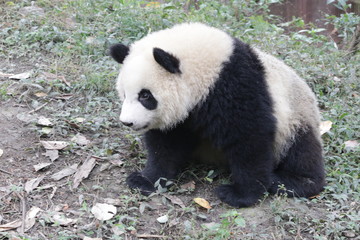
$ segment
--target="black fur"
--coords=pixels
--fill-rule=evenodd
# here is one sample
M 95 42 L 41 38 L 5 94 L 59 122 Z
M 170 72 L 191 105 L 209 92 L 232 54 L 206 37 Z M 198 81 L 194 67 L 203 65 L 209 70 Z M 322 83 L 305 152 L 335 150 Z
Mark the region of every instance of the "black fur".
M 286 156 L 277 167 L 273 173 L 272 181 L 272 185 L 268 191 L 273 194 L 280 194 L 287 193 L 288 196 L 295 197 L 310 197 L 315 195 L 322 191 L 325 184 L 325 173 L 322 158 L 322 147 L 320 142 L 315 137 L 312 129 L 308 129 L 304 130 L 300 130 L 292 147 L 288 151 Z M 278 186 L 282 184 L 285 184 L 286 191 Z
M 324 173 L 322 157 L 321 143 L 312 133 L 311 129 L 299 132 L 294 145 L 290 148 L 289 152 L 280 165 L 276 166 L 273 149 L 277 121 L 273 115 L 273 105 L 265 79 L 264 68 L 256 55 L 249 46 L 238 40 L 234 40 L 234 51 L 229 61 L 223 64 L 222 70 L 206 101 L 195 107 L 186 121 L 167 131 L 151 130 L 145 134 L 145 140 L 148 153 L 148 161 L 145 168 L 141 174 L 131 175 L 127 181 L 130 186 L 140 188 L 143 192 L 149 189 L 148 182 L 154 183 L 161 177 L 172 179 L 176 177 L 186 165 L 192 153 L 201 139 L 209 139 L 217 149 L 221 149 L 228 162 L 232 179 L 232 184 L 219 186 L 216 190 L 218 197 L 224 202 L 236 207 L 245 207 L 255 204 L 264 192 L 281 193 L 278 187 L 279 184 L 284 184 L 288 191 L 294 191 L 296 196 L 307 197 L 317 194 L 322 188 L 324 184 Z
M 138 100 L 146 109 L 151 110 L 155 110 L 157 107 L 158 103 L 156 99 L 153 96 L 150 90 L 146 89 L 142 89 L 139 93 Z
M 129 53 L 129 47 L 119 43 L 120 44 L 116 44 L 110 47 L 110 56 L 116 61 L 121 64 L 122 64 L 124 60 Z
M 159 48 L 154 48 L 153 51 L 154 58 L 158 64 L 162 66 L 164 69 L 171 73 L 181 73 L 180 68 L 180 62 L 176 57 L 171 54 L 166 52 L 163 50 Z

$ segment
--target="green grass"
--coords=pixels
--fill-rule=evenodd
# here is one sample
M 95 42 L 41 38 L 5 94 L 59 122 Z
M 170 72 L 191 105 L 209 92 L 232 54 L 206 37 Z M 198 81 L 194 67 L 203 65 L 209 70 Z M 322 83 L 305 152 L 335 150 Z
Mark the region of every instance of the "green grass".
M 57 123 L 54 136 L 66 136 L 73 131 L 64 120 L 83 117 L 87 120 L 81 125 L 81 131 L 90 133 L 102 138 L 102 143 L 86 150 L 100 157 L 110 155 L 121 147 L 129 146 L 131 158 L 144 160 L 144 157 L 136 135 L 126 132 L 109 140 L 109 132 L 113 126 L 119 128 L 118 117 L 119 101 L 114 90 L 114 86 L 119 67 L 107 54 L 107 50 L 110 45 L 119 41 L 128 44 L 143 37 L 150 32 L 165 28 L 181 22 L 200 21 L 223 29 L 231 34 L 276 56 L 291 66 L 306 80 L 318 97 L 322 118 L 333 122 L 332 129 L 323 135 L 327 177 L 326 190 L 313 200 L 296 200 L 299 206 L 322 209 L 321 214 L 307 214 L 306 210 L 290 206 L 287 199 L 275 196 L 271 201 L 269 214 L 273 219 L 273 224 L 276 230 L 272 233 L 260 233 L 243 231 L 249 220 L 241 214 L 241 210 L 229 210 L 224 208 L 213 226 L 205 226 L 190 218 L 181 231 L 177 230 L 178 237 L 205 239 L 227 239 L 233 236 L 240 236 L 244 239 L 259 238 L 267 239 L 273 236 L 287 236 L 293 238 L 300 234 L 311 239 L 345 239 L 347 232 L 359 234 L 360 211 L 359 148 L 350 150 L 345 147 L 345 141 L 360 139 L 359 87 L 360 83 L 360 52 L 348 53 L 347 47 L 356 26 L 360 21 L 360 16 L 351 13 L 343 14 L 339 17 L 328 16 L 327 21 L 336 25 L 344 41 L 337 44 L 330 38 L 322 34 L 323 30 L 297 19 L 283 24 L 280 19 L 269 14 L 269 3 L 275 1 L 230 1 L 226 4 L 215 1 L 189 1 L 186 10 L 179 2 L 168 1 L 164 4 L 148 6 L 143 1 L 109 0 L 52 1 L 42 0 L 35 3 L 45 10 L 45 16 L 23 16 L 18 12 L 23 7 L 30 6 L 30 1 L 4 1 L 0 3 L 0 59 L 4 64 L 14 62 L 20 65 L 30 66 L 35 72 L 33 79 L 18 82 L 23 85 L 29 81 L 33 84 L 39 84 L 51 94 L 73 94 L 74 100 L 52 111 Z M 62 75 L 72 84 L 69 88 L 63 81 L 45 82 L 39 74 L 44 71 Z M 0 81 L 0 101 L 10 99 L 6 92 L 10 83 Z M 73 232 L 59 232 L 59 239 L 72 239 Z M 139 198 L 130 198 L 132 202 L 125 204 L 131 206 L 138 204 Z M 125 223 L 124 227 L 129 231 L 137 226 Z M 33 104 L 34 97 L 26 100 Z M 130 214 L 126 209 L 122 214 Z M 17 73 L 15 68 L 11 70 Z

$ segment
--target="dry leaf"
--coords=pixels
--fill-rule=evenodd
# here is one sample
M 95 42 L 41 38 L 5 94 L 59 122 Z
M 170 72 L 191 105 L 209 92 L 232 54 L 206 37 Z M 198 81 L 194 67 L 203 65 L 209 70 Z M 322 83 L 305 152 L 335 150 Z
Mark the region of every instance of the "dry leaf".
M 67 100 L 73 97 L 73 95 L 71 94 L 62 94 L 64 95 L 56 96 L 55 99 L 63 100 Z
M 67 226 L 75 224 L 77 221 L 77 219 L 74 219 L 68 218 L 64 215 L 66 214 L 60 213 L 56 213 L 58 214 L 54 214 L 51 218 L 52 222 L 56 224 L 58 224 L 62 226 Z
M 52 127 L 44 127 L 41 129 L 41 133 L 44 135 L 48 135 L 53 132 L 53 131 Z
M 23 122 L 27 123 L 31 123 L 36 122 L 38 117 L 37 116 L 36 114 L 22 113 L 20 113 L 16 115 L 17 119 L 18 119 Z
M 45 149 L 52 150 L 59 150 L 63 149 L 69 145 L 67 142 L 63 141 L 40 141 L 40 142 L 43 146 Z
M 40 164 L 33 165 L 34 168 L 36 172 L 47 167 L 51 165 L 53 163 L 38 163 Z
M 53 126 L 53 123 L 47 118 L 43 116 L 40 116 L 38 120 L 37 124 L 41 126 L 49 127 Z
M 193 199 L 195 203 L 196 203 L 202 207 L 207 209 L 211 209 L 211 207 L 208 201 L 202 198 L 195 198 Z
M 85 118 L 77 117 L 79 118 L 75 118 L 75 122 L 76 121 L 79 123 L 83 123 L 85 120 Z
M 69 176 L 73 174 L 77 171 L 78 164 L 75 164 L 71 165 L 71 166 L 64 169 L 52 175 L 51 178 L 56 181 L 57 181 L 65 177 Z
M 158 217 L 157 220 L 159 223 L 163 223 L 162 224 L 167 222 L 169 218 L 168 219 L 168 215 L 163 215 L 165 216 Z
M 173 204 L 177 204 L 178 205 L 182 208 L 185 208 L 185 206 L 181 199 L 175 196 L 167 194 L 164 194 L 164 196 L 170 200 Z
M 22 222 L 21 220 L 16 220 L 11 222 L 10 222 L 6 224 L 0 225 L 0 232 L 5 231 L 11 230 L 17 228 L 21 226 Z
M 193 181 L 191 181 L 187 183 L 180 186 L 181 189 L 190 190 L 191 190 L 191 191 L 195 189 L 195 182 Z
M 34 94 L 35 96 L 41 98 L 39 97 L 43 97 L 47 96 L 47 93 L 42 92 L 38 92 Z
M 26 72 L 18 74 L 13 75 L 8 78 L 18 80 L 26 79 L 30 77 L 32 73 L 32 71 L 27 71 L 29 72 Z
M 345 146 L 345 148 L 350 149 L 350 150 L 355 148 L 359 146 L 359 145 L 358 141 L 354 140 L 349 140 L 344 142 Z M 0 151 L 0 155 L 1 157 L 1 153 Z
M 47 72 L 43 72 L 42 75 L 46 80 L 51 81 L 56 80 L 60 80 L 66 84 L 66 85 L 70 87 L 70 83 L 66 80 L 64 76 L 54 74 Z
M 90 173 L 94 167 L 96 163 L 96 159 L 92 157 L 89 157 L 77 170 L 77 171 L 74 176 L 73 187 L 74 189 L 78 187 L 81 181 L 85 178 L 87 178 Z
M 116 206 L 124 206 L 123 200 L 122 202 L 120 199 L 105 198 L 103 199 L 104 203 L 105 203 Z
M 59 154 L 58 150 L 46 150 L 46 151 L 44 155 L 50 158 L 51 161 L 54 161 L 59 158 Z
M 25 183 L 24 190 L 28 193 L 29 193 L 37 187 L 44 178 L 46 176 L 43 176 L 33 179 L 30 180 Z
M 0 158 L 3 154 L 3 151 L 4 150 L 0 149 Z
M 327 132 L 330 131 L 330 130 L 332 126 L 332 122 L 330 121 L 322 121 L 320 124 L 320 134 L 322 135 Z
M 115 206 L 108 204 L 97 203 L 92 207 L 91 212 L 95 218 L 101 221 L 105 221 L 111 219 L 117 212 L 117 210 Z
M 116 224 L 115 223 L 111 229 L 113 233 L 117 236 L 119 236 L 127 232 L 127 231 L 123 225 L 121 224 L 122 225 Z
M 13 74 L 9 74 L 1 72 L 0 73 L 0 78 L 10 78 L 8 77 L 15 75 Z
M 25 222 L 25 232 L 26 232 L 32 228 L 35 225 L 36 219 L 37 214 L 41 211 L 41 209 L 35 206 L 34 206 L 30 208 L 30 210 L 26 213 Z M 20 231 L 21 230 L 20 227 L 16 230 Z
M 79 145 L 85 146 L 89 144 L 90 142 L 90 141 L 86 139 L 86 137 L 81 134 L 78 133 L 78 134 L 74 136 L 71 140 L 72 141 Z
M 123 161 L 118 159 L 119 160 L 110 160 L 110 163 L 114 165 L 119 167 L 123 165 L 125 163 Z

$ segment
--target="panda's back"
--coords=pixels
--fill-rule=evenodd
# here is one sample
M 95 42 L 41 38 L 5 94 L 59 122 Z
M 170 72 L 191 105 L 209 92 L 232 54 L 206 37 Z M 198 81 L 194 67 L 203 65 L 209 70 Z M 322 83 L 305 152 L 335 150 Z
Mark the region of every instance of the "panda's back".
M 259 58 L 263 64 L 265 69 L 265 74 L 270 94 L 273 100 L 274 114 L 277 120 L 277 129 L 275 143 L 275 152 L 279 160 L 283 154 L 284 155 L 295 139 L 297 133 L 301 130 L 301 131 L 309 129 L 319 136 L 318 129 L 320 119 L 315 96 L 305 81 L 301 78 L 288 66 L 285 63 L 273 56 L 263 52 L 258 49 L 254 49 Z

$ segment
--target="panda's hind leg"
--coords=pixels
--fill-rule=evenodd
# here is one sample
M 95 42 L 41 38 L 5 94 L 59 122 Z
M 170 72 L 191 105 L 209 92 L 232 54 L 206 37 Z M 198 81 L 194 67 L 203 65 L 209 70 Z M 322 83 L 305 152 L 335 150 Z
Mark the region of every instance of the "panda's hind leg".
M 322 191 L 325 184 L 325 174 L 323 162 L 322 149 L 321 142 L 315 135 L 311 128 L 306 131 L 300 131 L 297 135 L 293 144 L 286 155 L 281 161 L 280 165 L 275 170 L 272 177 L 272 184 L 269 190 L 270 194 L 282 194 L 286 193 L 289 197 L 310 197 L 315 195 Z

